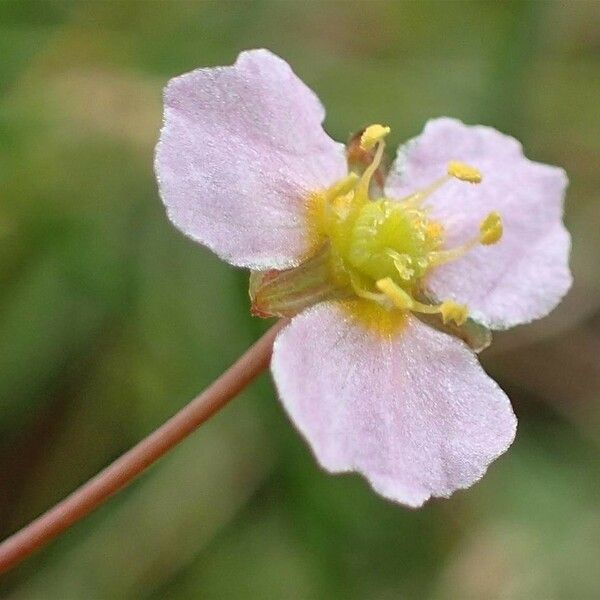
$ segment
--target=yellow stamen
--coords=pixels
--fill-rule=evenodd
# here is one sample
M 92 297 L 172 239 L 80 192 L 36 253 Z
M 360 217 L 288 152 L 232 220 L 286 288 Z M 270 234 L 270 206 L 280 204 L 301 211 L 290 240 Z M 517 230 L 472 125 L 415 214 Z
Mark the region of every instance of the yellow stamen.
M 393 305 L 385 294 L 380 294 L 368 291 L 363 285 L 361 281 L 355 275 L 351 274 L 350 277 L 350 281 L 354 292 L 361 298 L 373 301 L 389 310 Z
M 381 279 L 376 282 L 376 287 L 388 297 L 393 303 L 396 308 L 407 310 L 413 310 L 415 302 L 413 298 L 393 281 L 390 277 Z
M 457 161 L 452 161 L 448 163 L 447 174 L 462 181 L 477 184 L 482 181 L 482 176 L 479 170 L 464 163 Z
M 478 232 L 467 242 L 455 248 L 444 248 L 445 227 L 434 218 L 433 207 L 426 204 L 426 199 L 453 178 L 470 183 L 479 183 L 482 179 L 481 173 L 471 166 L 455 161 L 448 164 L 446 173 L 423 188 L 403 198 L 394 199 L 380 196 L 384 193 L 373 181 L 383 159 L 386 138 L 391 128 L 378 124 L 365 128 L 360 140 L 360 151 L 365 159 L 362 174 L 351 173 L 327 189 L 313 195 L 307 205 L 309 225 L 315 249 L 326 247 L 329 254 L 328 267 L 331 279 L 343 294 L 348 294 L 354 297 L 353 307 L 376 307 L 375 314 L 395 314 L 404 318 L 411 312 L 435 315 L 446 324 L 451 323 L 462 326 L 468 318 L 468 308 L 448 298 L 438 304 L 428 304 L 415 299 L 413 293 L 418 295 L 423 278 L 435 267 L 460 258 L 479 244 L 488 245 L 498 242 L 503 234 L 502 219 L 498 213 L 491 212 L 481 221 Z
M 376 287 L 386 295 L 392 302 L 395 307 L 402 310 L 408 310 L 428 314 L 441 314 L 444 325 L 453 320 L 459 326 L 463 325 L 468 317 L 468 310 L 465 305 L 461 305 L 451 300 L 446 300 L 439 305 L 426 305 L 416 300 L 409 294 L 399 286 L 390 278 L 385 278 L 376 281 Z
M 451 161 L 448 165 L 447 170 L 447 174 L 437 179 L 432 183 L 426 187 L 413 193 L 401 200 L 406 207 L 419 207 L 424 200 L 453 178 L 470 183 L 480 183 L 482 179 L 481 173 L 476 169 L 458 161 Z
M 497 243 L 501 238 L 503 234 L 503 225 L 501 216 L 496 212 L 491 212 L 482 222 L 480 226 L 480 233 L 479 240 L 482 245 L 491 245 Z
M 430 266 L 438 266 L 452 261 L 462 257 L 471 250 L 479 243 L 483 245 L 491 245 L 497 243 L 501 238 L 503 234 L 503 226 L 501 216 L 495 212 L 490 212 L 480 225 L 480 232 L 479 236 L 462 245 L 452 249 L 431 252 L 428 257 Z
M 355 173 L 351 173 L 344 178 L 340 180 L 328 189 L 326 195 L 326 199 L 330 201 L 334 199 L 339 196 L 345 195 L 354 189 L 358 180 L 359 180 L 359 176 Z
M 360 145 L 363 150 L 370 150 L 379 142 L 383 140 L 391 131 L 390 127 L 384 126 L 380 124 L 374 124 L 367 127 L 362 134 L 361 138 Z
M 352 201 L 352 196 L 351 192 L 355 189 L 360 178 L 356 173 L 350 173 L 347 177 L 341 180 L 329 189 L 325 197 L 324 213 L 324 218 L 330 218 L 331 212 L 334 211 L 338 217 L 343 219 L 347 214 L 351 207 Z
M 376 140 L 377 144 L 377 149 L 370 165 L 366 168 L 356 186 L 354 197 L 358 202 L 359 204 L 369 202 L 369 188 L 371 180 L 378 168 L 382 160 L 385 144 L 381 138 L 380 140 Z
M 465 255 L 476 246 L 480 239 L 476 238 L 456 248 L 431 252 L 428 256 L 428 261 L 430 266 L 439 266 L 458 259 Z
M 450 321 L 454 321 L 459 326 L 463 325 L 467 319 L 468 315 L 468 310 L 466 306 L 457 303 L 452 300 L 445 300 L 439 307 L 442 318 L 444 324 L 446 324 Z
M 406 208 L 419 208 L 423 201 L 446 183 L 451 178 L 446 175 L 435 180 L 432 184 L 405 197 L 401 201 Z
M 356 173 L 351 173 L 321 193 L 315 193 L 310 196 L 307 203 L 307 211 L 309 218 L 310 234 L 313 238 L 313 243 L 315 247 L 319 246 L 323 242 L 323 238 L 334 220 L 336 215 L 342 215 L 347 209 L 349 202 L 348 196 L 356 186 L 360 178 Z

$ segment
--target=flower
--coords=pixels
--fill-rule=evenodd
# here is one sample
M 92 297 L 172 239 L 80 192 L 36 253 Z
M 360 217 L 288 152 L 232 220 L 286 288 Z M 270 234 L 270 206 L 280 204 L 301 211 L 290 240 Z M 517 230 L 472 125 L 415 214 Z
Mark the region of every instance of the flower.
M 165 92 L 165 119 L 154 161 L 161 195 L 171 220 L 179 229 L 233 265 L 252 269 L 250 291 L 255 315 L 293 317 L 275 341 L 271 369 L 283 405 L 322 466 L 330 472 L 358 471 L 384 497 L 414 507 L 472 485 L 513 441 L 517 423 L 507 396 L 479 365 L 474 352 L 490 344 L 489 329 L 503 329 L 544 316 L 555 307 L 572 283 L 568 263 L 570 238 L 562 223 L 562 203 L 567 180 L 564 170 L 525 159 L 519 142 L 490 128 L 441 117 L 428 122 L 422 134 L 401 147 L 386 179 L 381 162 L 389 127 L 371 125 L 345 147 L 331 139 L 322 128 L 324 110 L 318 99 L 281 59 L 264 49 L 242 52 L 233 66 L 199 69 L 171 80 Z

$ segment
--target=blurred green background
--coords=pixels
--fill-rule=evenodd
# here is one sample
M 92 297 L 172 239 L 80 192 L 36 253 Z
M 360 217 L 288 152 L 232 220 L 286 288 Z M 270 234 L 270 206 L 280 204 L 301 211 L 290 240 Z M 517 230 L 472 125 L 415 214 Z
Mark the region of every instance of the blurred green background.
M 256 2 L 46 2 L 2 1 L 0 5 L 0 531 L 5 537 L 80 484 L 173 413 L 228 366 L 267 326 L 248 315 L 247 273 L 234 270 L 176 232 L 164 216 L 152 170 L 153 149 L 161 122 L 161 91 L 168 78 L 202 65 L 230 64 L 241 49 L 265 46 L 282 55 L 319 95 L 328 109 L 327 130 L 341 140 L 370 121 L 393 125 L 392 144 L 417 134 L 429 117 L 447 115 L 494 126 L 521 139 L 530 158 L 566 167 L 571 179 L 565 218 L 574 237 L 573 266 L 577 284 L 565 302 L 549 319 L 499 336 L 482 360 L 511 397 L 521 422 L 516 443 L 476 487 L 413 512 L 379 499 L 358 476 L 330 477 L 321 472 L 280 408 L 267 375 L 122 494 L 4 579 L 0 594 L 10 599 L 433 599 L 590 599 L 600 597 L 600 263 L 600 168 L 600 4 L 596 2 Z

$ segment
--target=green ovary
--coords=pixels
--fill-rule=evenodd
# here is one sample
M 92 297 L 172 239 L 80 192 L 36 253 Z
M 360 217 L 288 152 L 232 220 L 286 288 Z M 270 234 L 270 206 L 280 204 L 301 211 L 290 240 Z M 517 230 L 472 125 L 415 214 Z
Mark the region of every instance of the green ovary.
M 331 272 L 334 279 L 352 286 L 359 296 L 362 292 L 377 293 L 376 281 L 389 278 L 409 293 L 413 291 L 430 266 L 428 256 L 441 245 L 441 226 L 427 219 L 424 211 L 405 203 L 384 198 L 375 200 L 363 199 L 357 194 L 351 192 L 343 197 L 334 199 L 332 203 L 333 209 L 317 212 L 320 240 L 329 243 Z
M 436 241 L 427 235 L 427 221 L 420 211 L 405 209 L 399 203 L 384 199 L 379 199 L 363 206 L 352 228 L 349 245 L 345 259 L 348 266 L 374 282 L 389 277 L 402 287 L 410 290 L 425 273 L 428 265 L 427 255 L 437 245 Z

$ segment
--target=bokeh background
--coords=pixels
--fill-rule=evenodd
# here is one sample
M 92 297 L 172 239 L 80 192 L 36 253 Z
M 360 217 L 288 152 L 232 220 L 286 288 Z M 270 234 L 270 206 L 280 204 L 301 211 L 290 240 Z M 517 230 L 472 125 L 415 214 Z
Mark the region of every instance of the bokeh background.
M 1 1 L 0 5 L 0 531 L 6 536 L 69 492 L 167 418 L 227 367 L 267 326 L 248 314 L 247 274 L 229 267 L 176 232 L 165 218 L 152 171 L 153 149 L 161 122 L 161 89 L 169 78 L 198 66 L 230 64 L 241 49 L 266 46 L 287 59 L 329 108 L 326 127 L 339 140 L 372 121 L 393 125 L 392 144 L 417 134 L 430 116 L 448 115 L 496 127 L 521 139 L 530 158 L 564 166 L 571 178 L 565 217 L 574 239 L 572 264 L 577 283 L 565 302 L 549 319 L 497 336 L 495 346 L 482 355 L 485 366 L 511 396 L 521 424 L 515 444 L 476 487 L 413 512 L 379 499 L 358 476 L 330 477 L 321 472 L 280 408 L 267 375 L 128 489 L 4 579 L 0 594 L 11 599 L 421 599 L 586 600 L 600 597 L 600 259 L 600 93 L 600 4 L 596 2 L 349 2 Z

